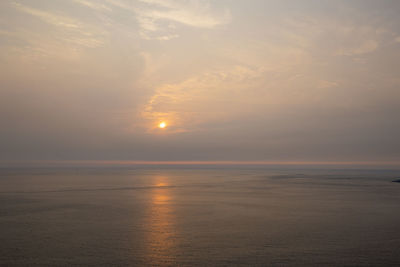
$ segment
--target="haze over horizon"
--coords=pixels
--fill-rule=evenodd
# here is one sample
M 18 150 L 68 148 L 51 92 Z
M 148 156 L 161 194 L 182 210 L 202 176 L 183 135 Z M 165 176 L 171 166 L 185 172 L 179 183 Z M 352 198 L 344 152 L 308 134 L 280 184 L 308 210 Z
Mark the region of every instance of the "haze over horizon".
M 120 0 L 36 0 L 8 0 L 0 2 L 0 161 L 71 160 L 194 161 L 361 162 L 400 162 L 400 16 L 400 1 L 371 1 L 315 1 L 254 0 L 250 1 Z

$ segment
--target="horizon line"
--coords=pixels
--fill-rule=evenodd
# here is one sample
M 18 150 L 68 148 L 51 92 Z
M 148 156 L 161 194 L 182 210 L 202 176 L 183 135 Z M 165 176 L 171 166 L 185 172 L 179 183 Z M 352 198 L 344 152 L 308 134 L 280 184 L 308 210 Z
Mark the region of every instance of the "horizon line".
M 400 161 L 243 161 L 227 160 L 205 161 L 194 160 L 192 161 L 156 161 L 134 160 L 15 160 L 13 161 L 0 161 L 0 165 L 6 164 L 17 165 L 31 164 L 36 165 L 41 165 L 45 164 L 52 165 L 59 165 L 57 164 L 66 165 L 116 165 L 120 166 L 137 165 L 342 165 L 349 166 L 353 165 L 370 166 L 387 166 L 392 165 L 400 166 Z

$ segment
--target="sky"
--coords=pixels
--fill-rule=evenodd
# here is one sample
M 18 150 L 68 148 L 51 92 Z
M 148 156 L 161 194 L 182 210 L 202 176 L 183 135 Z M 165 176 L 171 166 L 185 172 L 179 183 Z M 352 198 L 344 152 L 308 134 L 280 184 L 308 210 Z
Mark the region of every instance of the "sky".
M 400 1 L 344 0 L 248 0 L 175 0 L 2 0 L 0 4 L 0 161 L 58 160 L 217 161 L 349 161 L 400 162 L 400 11 Z M 157 126 L 162 122 L 167 123 L 163 130 Z

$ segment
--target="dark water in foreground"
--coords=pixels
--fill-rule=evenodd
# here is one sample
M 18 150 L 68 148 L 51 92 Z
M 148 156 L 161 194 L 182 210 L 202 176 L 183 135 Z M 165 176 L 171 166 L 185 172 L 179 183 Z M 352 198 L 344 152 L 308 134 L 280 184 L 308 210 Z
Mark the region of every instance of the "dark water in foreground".
M 157 169 L 109 170 L 30 170 L 18 171 L 2 170 L 0 176 L 0 266 L 95 266 L 130 265 L 229 266 L 233 265 L 256 266 L 400 266 L 400 184 L 390 182 L 400 175 L 393 172 L 363 171 L 349 171 L 218 169 L 209 170 L 189 169 Z

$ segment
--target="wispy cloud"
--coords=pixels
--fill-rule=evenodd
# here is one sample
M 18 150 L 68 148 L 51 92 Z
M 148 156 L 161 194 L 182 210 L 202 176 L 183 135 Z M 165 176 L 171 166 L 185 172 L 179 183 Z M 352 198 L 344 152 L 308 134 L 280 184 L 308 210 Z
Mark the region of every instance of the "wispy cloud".
M 283 25 L 282 34 L 290 38 L 291 43 L 296 44 L 300 47 L 316 48 L 320 51 L 324 50 L 325 52 L 335 56 L 355 56 L 359 57 L 373 52 L 379 49 L 381 43 L 390 35 L 388 30 L 376 25 L 370 25 L 366 24 L 362 25 L 353 21 L 340 21 L 327 17 L 316 17 L 310 18 L 305 16 L 295 19 L 288 19 Z
M 337 52 L 338 55 L 342 55 L 353 56 L 367 54 L 372 52 L 376 50 L 379 46 L 378 42 L 375 40 L 365 40 L 357 46 L 342 48 Z
M 176 152 L 175 159 L 189 158 L 204 149 L 204 159 L 219 158 L 233 159 L 230 147 L 245 159 L 267 159 L 275 154 L 286 158 L 284 154 L 310 152 L 311 157 L 333 152 L 340 156 L 346 149 L 356 151 L 364 160 L 370 147 L 393 149 L 391 155 L 396 155 L 399 129 L 397 120 L 400 81 L 398 77 L 400 40 L 399 19 L 390 3 L 373 5 L 380 10 L 368 10 L 368 4 L 357 1 L 326 1 L 319 6 L 307 1 L 254 0 L 250 1 L 178 0 L 84 0 L 54 1 L 0 0 L 0 53 L 2 86 L 0 101 L 0 119 L 7 133 L 0 133 L 4 153 L 17 153 L 24 144 L 32 145 L 32 157 L 57 154 L 65 148 L 65 157 L 74 157 L 69 144 L 75 144 L 81 158 L 116 152 L 110 158 L 159 159 L 168 158 Z M 161 120 L 167 121 L 168 127 L 161 131 L 154 129 Z M 246 157 L 243 151 L 251 147 Z M 52 144 L 61 145 L 57 151 Z
M 135 14 L 140 27 L 140 35 L 145 39 L 152 39 L 167 40 L 175 38 L 179 36 L 176 31 L 176 28 L 180 26 L 187 26 L 197 28 L 211 29 L 227 23 L 232 19 L 228 9 L 216 12 L 211 10 L 210 5 L 207 1 L 175 1 L 167 0 L 163 1 L 155 0 L 138 0 L 143 4 L 133 6 L 132 9 Z M 112 3 L 116 4 L 115 0 L 112 0 Z M 120 1 L 120 6 L 123 6 Z
M 235 66 L 228 70 L 223 70 L 208 72 L 198 76 L 191 77 L 179 83 L 162 85 L 156 89 L 154 94 L 145 105 L 142 115 L 148 122 L 151 130 L 151 125 L 160 120 L 165 120 L 169 122 L 170 126 L 170 132 L 195 130 L 203 123 L 223 119 L 228 114 L 232 115 L 232 108 L 241 101 L 246 101 L 246 98 L 235 98 L 243 94 L 244 84 L 249 87 L 254 86 L 255 79 L 261 75 L 259 71 L 250 69 L 243 66 Z
M 85 24 L 78 19 L 69 16 L 61 15 L 55 12 L 45 11 L 18 3 L 14 3 L 13 6 L 19 11 L 30 15 L 51 26 L 62 29 L 62 31 L 58 30 L 54 35 L 54 41 L 59 41 L 71 44 L 80 47 L 92 48 L 102 46 L 104 42 L 105 31 L 98 28 L 92 25 Z M 17 33 L 20 39 L 24 39 L 24 33 L 22 32 Z M 45 34 L 45 30 L 37 34 L 41 35 Z M 31 43 L 31 39 L 25 38 L 28 43 Z M 49 46 L 48 42 L 45 46 Z
M 230 14 L 228 10 L 224 10 L 222 13 L 214 14 L 210 11 L 210 5 L 206 2 L 186 2 L 166 1 L 144 0 L 139 0 L 150 5 L 150 8 L 142 9 L 145 13 L 140 16 L 151 18 L 153 21 L 164 20 L 168 20 L 190 26 L 201 28 L 212 28 L 222 24 L 228 23 L 230 19 Z
M 81 28 L 82 26 L 80 22 L 76 20 L 69 17 L 58 15 L 56 15 L 52 13 L 29 7 L 25 5 L 18 3 L 14 3 L 14 6 L 19 10 L 23 12 L 31 15 L 43 21 L 52 25 L 67 28 L 74 29 Z
M 170 40 L 180 36 L 180 30 L 184 27 L 188 27 L 202 29 L 212 29 L 218 26 L 229 23 L 231 19 L 231 15 L 229 9 L 216 9 L 207 1 L 177 1 L 167 0 L 163 1 L 153 0 L 137 0 L 132 2 L 124 0 L 106 0 L 102 1 L 82 0 L 73 0 L 73 2 L 82 7 L 91 9 L 99 14 L 98 19 L 110 26 L 114 25 L 126 27 L 129 31 L 133 32 L 136 30 L 140 37 L 147 40 Z M 76 37 L 77 42 L 83 45 L 96 46 L 100 44 L 100 37 L 94 42 L 95 25 L 87 25 L 77 18 L 51 11 L 43 10 L 15 2 L 14 7 L 18 10 L 34 17 L 50 25 L 57 27 L 61 27 L 65 30 L 77 33 L 83 38 Z M 120 14 L 132 14 L 132 18 L 136 21 L 138 28 L 131 24 L 131 20 L 120 20 Z M 72 38 L 67 38 L 70 42 Z
M 108 6 L 105 4 L 103 4 L 98 2 L 94 2 L 86 0 L 72 0 L 75 2 L 82 5 L 95 10 L 104 11 L 112 11 L 112 9 Z

